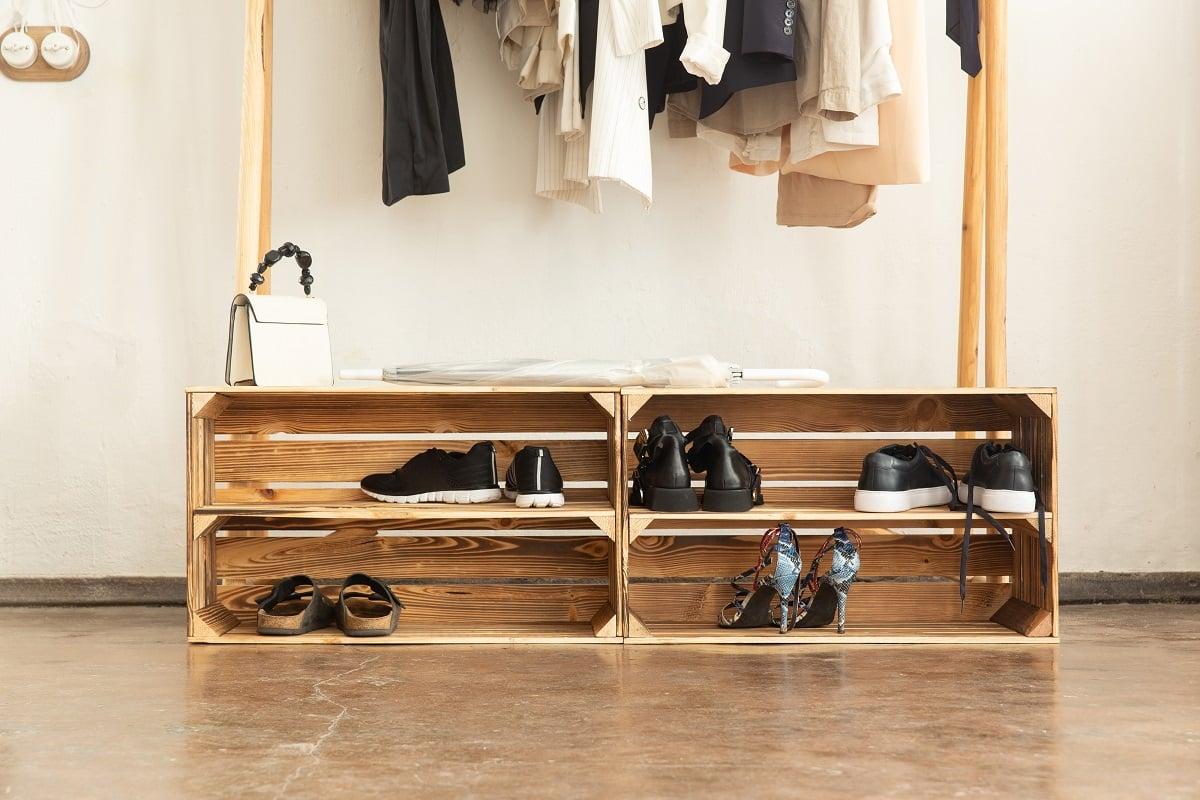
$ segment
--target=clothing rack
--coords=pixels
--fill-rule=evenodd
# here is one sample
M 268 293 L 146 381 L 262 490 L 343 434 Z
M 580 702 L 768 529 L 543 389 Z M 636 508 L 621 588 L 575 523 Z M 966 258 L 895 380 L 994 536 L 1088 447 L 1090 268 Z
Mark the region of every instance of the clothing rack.
M 981 319 L 984 327 L 984 386 L 1007 386 L 1007 344 L 1006 335 L 1008 186 L 1007 29 L 1008 0 L 980 0 L 980 36 L 984 67 L 976 77 L 968 79 L 960 267 L 960 293 L 956 383 L 964 388 L 978 385 L 979 338 Z M 246 0 L 237 228 L 235 292 L 245 290 L 262 254 L 270 247 L 271 187 L 273 0 Z M 257 291 L 261 294 L 270 292 L 270 273 Z

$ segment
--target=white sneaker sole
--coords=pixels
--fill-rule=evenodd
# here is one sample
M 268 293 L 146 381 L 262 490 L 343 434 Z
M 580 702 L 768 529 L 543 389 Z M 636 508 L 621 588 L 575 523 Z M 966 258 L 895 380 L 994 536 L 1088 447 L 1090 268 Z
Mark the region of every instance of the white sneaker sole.
M 974 487 L 973 498 L 974 505 L 980 507 L 989 512 L 1029 514 L 1035 512 L 1036 502 L 1035 493 L 1013 490 L 989 489 L 978 485 Z M 961 481 L 958 486 L 958 495 L 961 502 L 966 503 L 967 499 L 967 485 Z
M 952 493 L 947 487 L 930 487 L 901 491 L 887 491 L 855 490 L 854 507 L 856 511 L 872 513 L 894 513 L 922 507 L 946 505 L 952 500 Z
M 493 489 L 461 490 L 452 490 L 436 492 L 430 492 L 405 496 L 398 496 L 378 494 L 363 489 L 364 493 L 373 498 L 384 502 L 402 504 L 429 503 L 436 502 L 454 504 L 469 504 L 495 501 L 501 499 L 501 491 L 498 487 Z
M 514 500 L 517 508 L 535 508 L 562 507 L 565 503 L 565 498 L 562 493 L 548 494 L 520 494 L 506 488 L 503 493 L 506 498 Z

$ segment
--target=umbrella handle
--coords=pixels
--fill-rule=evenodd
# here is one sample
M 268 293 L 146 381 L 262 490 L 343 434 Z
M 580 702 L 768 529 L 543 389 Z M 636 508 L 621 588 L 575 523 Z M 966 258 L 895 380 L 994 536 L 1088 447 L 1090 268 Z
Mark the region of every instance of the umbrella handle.
M 339 371 L 339 378 L 343 380 L 357 380 L 380 381 L 384 380 L 383 374 L 383 370 L 379 368 L 371 368 L 369 369 L 343 369 Z
M 828 373 L 819 369 L 765 369 L 743 368 L 740 376 L 743 381 L 770 382 L 778 382 L 782 381 L 806 383 L 816 386 L 822 386 L 828 383 L 830 379 Z

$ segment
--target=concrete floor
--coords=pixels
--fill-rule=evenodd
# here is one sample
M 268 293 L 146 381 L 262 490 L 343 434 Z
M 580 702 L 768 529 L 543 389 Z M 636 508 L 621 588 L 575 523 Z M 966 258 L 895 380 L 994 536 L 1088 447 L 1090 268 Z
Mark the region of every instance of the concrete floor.
M 1096 606 L 1065 608 L 1062 646 L 721 648 L 653 647 L 225 647 L 182 644 L 184 613 L 178 608 L 0 609 L 0 797 L 351 797 L 401 797 L 830 797 L 881 796 L 1200 797 L 1200 606 Z

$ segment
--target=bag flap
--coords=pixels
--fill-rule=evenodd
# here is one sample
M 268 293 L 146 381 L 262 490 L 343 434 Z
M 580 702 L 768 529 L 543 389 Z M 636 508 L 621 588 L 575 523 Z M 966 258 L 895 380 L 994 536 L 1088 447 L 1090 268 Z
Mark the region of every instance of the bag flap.
M 322 325 L 327 324 L 327 307 L 323 301 L 313 298 L 305 298 L 285 296 L 257 295 L 242 295 L 235 299 L 235 303 L 244 298 L 256 322 L 263 323 L 276 323 Z

